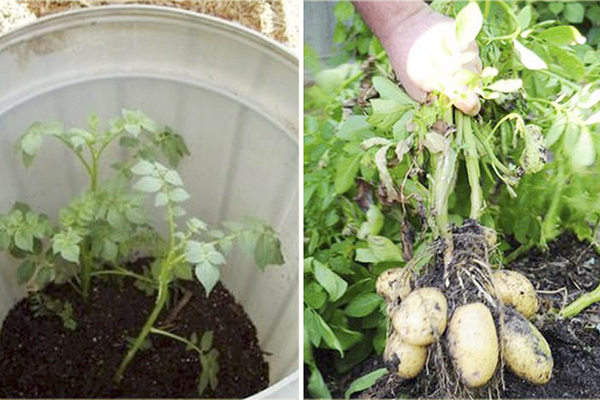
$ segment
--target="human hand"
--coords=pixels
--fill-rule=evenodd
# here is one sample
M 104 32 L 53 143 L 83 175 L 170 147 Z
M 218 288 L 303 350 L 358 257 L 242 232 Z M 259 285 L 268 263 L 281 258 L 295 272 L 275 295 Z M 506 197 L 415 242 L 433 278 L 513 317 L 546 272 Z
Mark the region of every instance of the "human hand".
M 474 116 L 479 112 L 480 106 L 478 95 L 470 90 L 465 83 L 464 70 L 480 74 L 483 67 L 478 55 L 478 47 L 474 41 L 465 46 L 460 46 L 456 39 L 456 25 L 454 20 L 425 7 L 404 20 L 399 24 L 391 29 L 381 40 L 388 54 L 391 63 L 401 83 L 409 95 L 422 103 L 430 91 L 438 91 L 448 96 L 455 106 L 467 115 Z

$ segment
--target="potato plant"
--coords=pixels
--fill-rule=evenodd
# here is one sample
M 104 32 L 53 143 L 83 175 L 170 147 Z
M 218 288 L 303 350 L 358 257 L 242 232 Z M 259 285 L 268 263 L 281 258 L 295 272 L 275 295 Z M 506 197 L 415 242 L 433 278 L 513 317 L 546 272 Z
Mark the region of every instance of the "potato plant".
M 343 373 L 373 354 L 383 354 L 392 370 L 402 376 L 412 376 L 394 354 L 407 354 L 406 345 L 428 346 L 429 358 L 443 396 L 487 396 L 501 381 L 503 363 L 516 374 L 537 384 L 551 378 L 552 358 L 544 338 L 526 318 L 534 318 L 538 307 L 533 281 L 498 268 L 533 246 L 542 247 L 565 231 L 575 232 L 579 238 L 595 244 L 600 191 L 596 155 L 600 144 L 592 133 L 598 123 L 600 92 L 595 80 L 599 64 L 595 48 L 585 44 L 585 39 L 576 28 L 538 19 L 544 5 L 484 1 L 475 3 L 434 1 L 432 7 L 457 19 L 457 34 L 477 39 L 484 68 L 481 75 L 464 73 L 464 83 L 478 92 L 483 103 L 481 113 L 473 119 L 453 110 L 450 101 L 434 94 L 423 105 L 412 101 L 392 79 L 390 66 L 373 45 L 363 63 L 347 64 L 315 71 L 315 84 L 306 90 L 305 105 L 305 269 L 305 356 L 309 371 L 309 390 L 313 396 L 326 397 L 332 394 L 314 351 L 332 349 L 337 371 Z M 438 316 L 415 310 L 417 322 L 396 316 L 411 294 L 425 289 L 439 290 L 448 304 L 447 326 L 442 330 Z M 429 327 L 430 344 L 408 342 L 399 331 L 422 327 Z M 512 253 L 503 255 L 509 235 L 521 245 Z M 459 315 L 477 316 L 479 323 L 468 324 Z M 594 299 L 593 294 L 579 304 L 578 309 Z M 318 65 L 308 52 L 309 66 Z M 420 365 L 418 356 L 409 365 Z M 473 344 L 472 337 L 486 338 Z M 507 354 L 520 354 L 519 361 Z M 533 354 L 546 354 L 539 361 Z M 468 343 L 478 346 L 474 353 Z M 381 298 L 372 297 L 376 289 Z
M 274 230 L 263 221 L 249 217 L 240 222 L 224 223 L 224 229 L 213 229 L 196 217 L 180 220 L 187 213 L 181 204 L 190 198 L 175 167 L 189 152 L 183 138 L 169 127 L 162 128 L 140 111 L 123 110 L 121 116 L 110 121 L 107 128 L 103 129 L 96 115 L 89 116 L 86 129 L 65 129 L 57 123 L 33 123 L 19 140 L 16 147 L 26 166 L 30 166 L 41 148 L 45 138 L 54 138 L 71 150 L 87 174 L 89 187 L 58 212 L 58 221 L 55 225 L 47 216 L 39 214 L 23 203 L 17 203 L 8 214 L 0 215 L 0 248 L 22 262 L 17 271 L 18 282 L 26 284 L 36 305 L 35 316 L 56 315 L 62 319 L 66 329 L 77 330 L 77 321 L 73 319 L 71 304 L 44 295 L 41 291 L 48 283 L 69 284 L 88 301 L 94 280 L 106 276 L 134 278 L 136 287 L 156 297 L 154 306 L 115 373 L 115 381 L 120 381 L 137 354 L 149 344 L 149 334 L 162 335 L 181 342 L 198 354 L 201 365 L 198 387 L 201 395 L 209 386 L 214 390 L 218 383 L 219 351 L 213 347 L 213 331 L 204 332 L 201 340 L 195 335 L 188 339 L 159 328 L 156 323 L 165 308 L 176 280 L 199 280 L 208 297 L 219 279 L 221 266 L 237 241 L 261 269 L 284 263 L 279 240 Z M 166 239 L 150 226 L 145 208 L 146 195 L 152 195 L 156 207 L 163 208 L 168 228 Z M 102 180 L 103 155 L 116 141 L 129 155 L 113 166 L 112 177 Z M 148 255 L 155 261 L 142 272 L 128 269 L 127 264 L 141 255 Z

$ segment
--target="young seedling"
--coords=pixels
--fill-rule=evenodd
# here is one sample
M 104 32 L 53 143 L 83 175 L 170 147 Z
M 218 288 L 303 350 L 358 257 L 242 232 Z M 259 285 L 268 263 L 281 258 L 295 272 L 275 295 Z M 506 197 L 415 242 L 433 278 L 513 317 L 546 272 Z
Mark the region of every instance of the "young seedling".
M 198 344 L 198 337 L 196 333 L 192 334 L 189 340 L 180 336 L 174 334 L 157 328 L 152 328 L 151 333 L 165 336 L 185 344 L 188 351 L 193 350 L 198 354 L 200 361 L 200 368 L 198 384 L 198 393 L 201 397 L 209 386 L 214 392 L 218 385 L 218 375 L 220 367 L 218 363 L 219 353 L 217 349 L 213 348 L 214 332 L 210 331 L 205 332 Z
M 192 271 L 203 286 L 208 296 L 220 278 L 220 266 L 225 264 L 225 254 L 231 250 L 235 239 L 239 239 L 244 247 L 251 250 L 259 267 L 263 268 L 272 264 L 283 264 L 279 241 L 271 227 L 258 220 L 248 220 L 241 224 L 226 224 L 227 233 L 220 230 L 209 230 L 207 224 L 198 218 L 190 218 L 186 221 L 184 230 L 179 230 L 178 218 L 187 214 L 182 205 L 191 196 L 183 187 L 183 181 L 177 172 L 156 161 L 141 160 L 130 169 L 132 173 L 141 177 L 133 186 L 139 191 L 154 195 L 154 203 L 156 207 L 164 207 L 168 229 L 165 252 L 156 255 L 154 274 L 158 287 L 154 308 L 133 344 L 122 361 L 116 373 L 116 380 L 120 381 L 128 367 L 153 329 L 167 302 L 171 285 L 176 278 L 189 279 L 192 275 Z

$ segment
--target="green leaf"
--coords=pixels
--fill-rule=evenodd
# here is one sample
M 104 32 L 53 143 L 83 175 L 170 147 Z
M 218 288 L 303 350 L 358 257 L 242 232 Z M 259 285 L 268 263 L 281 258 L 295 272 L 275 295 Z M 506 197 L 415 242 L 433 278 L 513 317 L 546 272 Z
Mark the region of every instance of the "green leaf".
M 320 285 L 326 290 L 329 295 L 331 301 L 333 302 L 337 300 L 343 295 L 346 290 L 348 285 L 346 281 L 333 272 L 320 262 L 314 259 L 312 263 L 313 266 L 315 278 Z
M 319 370 L 315 367 L 311 367 L 307 387 L 310 394 L 312 398 L 323 399 L 331 399 L 332 396 L 324 380 L 322 375 Z
M 586 42 L 585 38 L 575 27 L 571 26 L 557 26 L 546 29 L 538 34 L 537 33 L 537 37 L 544 40 L 553 45 L 558 46 L 573 45 L 582 44 Z
M 405 93 L 399 86 L 388 79 L 381 77 L 377 76 L 372 79 L 373 86 L 380 95 L 381 99 L 390 100 L 394 101 L 400 105 L 411 106 L 415 105 L 418 103 Z
M 220 276 L 220 268 L 214 265 L 209 262 L 203 262 L 195 266 L 195 274 L 197 278 L 203 286 L 206 292 L 207 298 L 216 284 L 219 280 Z
M 565 8 L 565 4 L 562 2 L 557 1 L 553 1 L 548 3 L 549 8 L 553 13 L 557 15 L 561 13 L 564 9 Z
M 384 223 L 384 217 L 377 205 L 371 205 L 367 213 L 367 221 L 363 222 L 356 236 L 361 239 L 365 239 L 370 235 L 376 235 L 380 232 L 383 227 Z
M 36 282 L 39 287 L 43 287 L 51 281 L 52 281 L 54 274 L 52 268 L 48 267 L 42 267 L 38 272 L 35 279 Z
M 354 184 L 355 178 L 358 173 L 360 165 L 360 155 L 350 158 L 342 159 L 338 165 L 336 169 L 336 173 L 334 182 L 336 194 L 342 194 L 349 190 Z
M 548 49 L 555 63 L 562 66 L 563 74 L 577 81 L 582 81 L 585 75 L 585 68 L 582 60 L 574 53 L 566 49 L 554 46 L 548 46 Z
M 585 15 L 585 8 L 581 3 L 577 2 L 568 2 L 565 7 L 563 15 L 568 22 L 573 24 L 577 24 L 582 23 Z
M 372 386 L 382 377 L 388 374 L 388 370 L 385 368 L 381 368 L 357 379 L 351 383 L 348 389 L 345 394 L 345 398 L 348 399 L 355 393 L 366 390 Z
M 211 250 L 213 251 L 209 251 L 206 255 L 207 260 L 212 264 L 215 265 L 221 265 L 226 263 L 225 259 L 223 255 L 219 252 L 215 250 Z
M 317 326 L 320 331 L 320 335 L 325 342 L 329 347 L 338 351 L 343 357 L 344 351 L 343 346 L 331 328 L 319 314 L 314 313 L 314 318 L 315 316 Z
M 65 232 L 60 232 L 54 235 L 52 239 L 52 243 L 53 251 L 56 254 L 60 253 L 61 256 L 66 260 L 75 263 L 79 263 L 80 249 L 78 245 L 83 239 L 76 231 L 70 229 Z
M 173 269 L 176 278 L 184 280 L 192 280 L 193 277 L 192 270 L 189 264 L 185 262 L 183 262 L 175 265 Z
M 15 243 L 16 247 L 24 251 L 33 252 L 33 247 L 34 239 L 32 233 L 26 230 L 22 229 L 15 233 L 14 238 Z
M 316 282 L 312 282 L 304 287 L 304 302 L 312 308 L 316 309 L 320 309 L 325 303 L 327 299 L 327 295 L 323 288 Z
M 174 202 L 183 202 L 189 199 L 190 197 L 189 193 L 184 189 L 180 187 L 177 187 L 170 191 L 169 194 L 170 199 Z
M 24 262 L 18 267 L 17 272 L 17 282 L 21 285 L 25 284 L 30 281 L 34 274 L 36 270 L 36 266 L 34 262 L 29 260 Z
M 529 26 L 531 22 L 532 16 L 532 9 L 531 5 L 527 5 L 518 13 L 517 18 L 521 31 L 522 31 L 526 30 Z
M 356 250 L 355 261 L 365 263 L 374 263 L 378 262 L 378 259 L 374 254 L 373 250 L 369 248 L 360 248 Z
M 184 184 L 178 172 L 173 170 L 170 170 L 166 172 L 164 177 L 167 182 L 175 186 L 181 186 Z
M 347 140 L 354 140 L 358 138 L 362 138 L 366 136 L 372 136 L 371 130 L 371 125 L 367 121 L 367 116 L 359 116 L 353 115 L 342 121 L 339 126 L 338 130 L 336 134 L 340 139 Z
M 587 129 L 583 129 L 580 134 L 577 142 L 571 153 L 571 161 L 575 166 L 580 167 L 586 167 L 590 166 L 594 163 L 596 154 L 594 144 L 590 133 Z
M 162 192 L 160 192 L 156 194 L 155 201 L 155 206 L 158 207 L 167 206 L 165 205 L 169 204 L 169 197 L 166 193 Z
M 137 175 L 141 175 L 143 176 L 152 174 L 155 170 L 154 164 L 148 161 L 142 159 L 131 168 L 132 173 Z
M 378 295 L 374 293 L 363 293 L 352 300 L 348 305 L 345 310 L 346 315 L 356 318 L 364 317 L 370 314 L 376 310 L 382 302 L 382 298 Z
M 390 262 L 397 261 L 395 262 L 403 261 L 403 257 L 402 252 L 391 240 L 385 237 L 381 236 L 370 236 L 367 241 L 369 246 L 378 262 Z
M 258 267 L 263 270 L 270 265 L 281 265 L 285 262 L 281 250 L 281 241 L 271 232 L 265 232 L 257 240 L 255 251 L 255 261 Z
M 111 261 L 116 261 L 118 254 L 118 245 L 114 242 L 110 240 L 106 239 L 103 242 L 103 249 L 102 256 L 104 260 Z
M 407 111 L 408 107 L 392 100 L 376 99 L 372 99 L 371 104 L 373 109 L 371 114 L 368 118 L 368 122 L 373 125 L 382 130 L 387 130 L 395 124 Z
M 186 216 L 186 210 L 182 207 L 178 206 L 174 206 L 176 207 L 173 207 L 173 215 L 175 218 L 184 216 L 185 214 Z
M 483 24 L 483 17 L 480 8 L 476 2 L 472 2 L 462 9 L 458 14 L 456 18 L 456 37 L 458 44 L 461 48 L 465 48 L 470 43 L 475 40 Z
M 213 331 L 206 331 L 202 337 L 201 343 L 200 347 L 202 351 L 207 352 L 212 349 L 213 345 L 214 333 Z
M 145 176 L 139 180 L 134 186 L 134 188 L 140 191 L 149 193 L 153 193 L 158 191 L 162 188 L 163 184 L 161 179 L 150 176 Z
M 549 148 L 558 141 L 564 132 L 567 124 L 567 119 L 564 114 L 560 114 L 554 121 L 552 125 L 546 134 L 545 138 L 546 144 Z

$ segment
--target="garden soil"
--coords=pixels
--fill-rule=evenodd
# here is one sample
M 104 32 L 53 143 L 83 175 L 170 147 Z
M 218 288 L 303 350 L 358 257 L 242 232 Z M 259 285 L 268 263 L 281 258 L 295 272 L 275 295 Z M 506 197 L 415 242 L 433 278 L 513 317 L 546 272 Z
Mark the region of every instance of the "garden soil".
M 130 342 L 139 332 L 153 306 L 154 298 L 134 287 L 132 278 L 117 279 L 113 278 L 94 279 L 89 302 L 84 302 L 81 296 L 68 285 L 51 285 L 42 292 L 51 299 L 66 299 L 73 307 L 77 326 L 74 331 L 68 330 L 58 316 L 34 316 L 33 299 L 24 299 L 13 308 L 4 322 L 0 337 L 0 397 L 7 398 L 198 398 L 197 386 L 201 363 L 195 351 L 186 351 L 185 345 L 166 337 L 151 335 L 149 348 L 139 353 L 127 371 L 121 385 L 114 385 L 113 376 Z M 218 361 L 220 368 L 218 376 L 219 384 L 215 392 L 209 388 L 203 395 L 209 398 L 243 398 L 267 388 L 269 371 L 256 337 L 256 329 L 242 308 L 220 282 L 207 298 L 201 285 L 195 281 L 181 283 L 179 289 L 174 291 L 169 309 L 165 310 L 157 326 L 188 339 L 195 332 L 200 338 L 204 332 L 214 330 L 214 346 L 220 353 Z M 178 305 L 184 305 L 176 315 L 172 311 Z M 190 301 L 181 301 L 186 296 Z
M 504 374 L 504 387 L 500 393 L 493 393 L 492 397 L 509 398 L 600 398 L 600 304 L 593 305 L 576 317 L 566 320 L 556 319 L 556 312 L 564 305 L 572 301 L 580 295 L 594 289 L 600 280 L 600 257 L 590 245 L 579 243 L 572 235 L 565 235 L 550 244 L 548 251 L 532 250 L 508 266 L 526 275 L 536 286 L 541 304 L 535 322 L 551 347 L 554 360 L 553 376 L 548 384 L 539 386 L 531 384 L 517 377 L 507 370 Z M 369 389 L 354 396 L 361 398 L 417 398 L 430 397 L 437 389 L 435 381 L 424 371 L 418 378 L 407 381 L 392 375 L 385 376 Z M 333 357 L 327 352 L 319 352 L 317 356 L 328 384 L 335 389 L 333 393 L 334 398 L 342 397 L 352 381 L 374 370 L 385 367 L 381 357 L 372 357 L 356 367 L 349 374 L 343 375 L 336 374 L 331 361 Z

